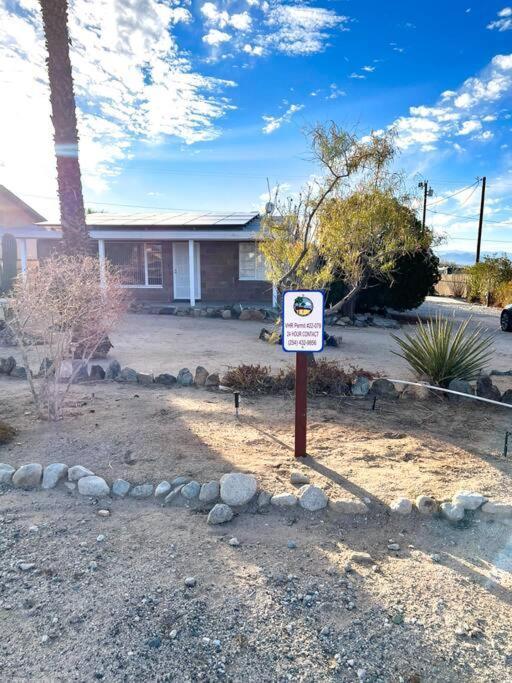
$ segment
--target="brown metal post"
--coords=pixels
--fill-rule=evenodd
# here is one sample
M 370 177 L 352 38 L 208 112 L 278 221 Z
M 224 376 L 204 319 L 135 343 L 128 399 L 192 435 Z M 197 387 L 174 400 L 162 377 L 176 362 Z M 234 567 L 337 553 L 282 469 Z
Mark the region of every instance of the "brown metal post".
M 482 183 L 481 198 L 478 231 L 477 242 L 476 257 L 475 262 L 478 263 L 480 262 L 480 255 L 481 249 L 482 233 L 484 213 L 485 202 L 486 182 L 486 177 L 482 177 Z
M 304 457 L 308 454 L 306 453 L 307 441 L 307 352 L 296 352 L 296 359 L 295 397 L 295 457 Z

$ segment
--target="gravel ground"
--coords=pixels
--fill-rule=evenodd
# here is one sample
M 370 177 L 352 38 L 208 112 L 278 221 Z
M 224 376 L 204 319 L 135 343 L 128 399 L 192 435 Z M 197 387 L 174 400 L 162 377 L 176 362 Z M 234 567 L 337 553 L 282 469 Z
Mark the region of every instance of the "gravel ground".
M 112 513 L 100 518 L 95 500 L 79 499 L 60 491 L 29 493 L 5 489 L 0 496 L 0 681 L 315 681 L 416 682 L 505 681 L 512 680 L 510 528 L 473 519 L 463 528 L 454 528 L 441 521 L 413 518 L 397 521 L 376 514 L 357 520 L 291 513 L 243 514 L 223 528 L 208 528 L 202 516 L 183 509 L 164 509 L 131 500 L 102 502 Z M 353 553 L 371 553 L 370 564 L 359 564 Z M 388 551 L 389 542 L 399 542 L 400 551 Z M 239 540 L 239 546 L 228 543 L 233 536 Z

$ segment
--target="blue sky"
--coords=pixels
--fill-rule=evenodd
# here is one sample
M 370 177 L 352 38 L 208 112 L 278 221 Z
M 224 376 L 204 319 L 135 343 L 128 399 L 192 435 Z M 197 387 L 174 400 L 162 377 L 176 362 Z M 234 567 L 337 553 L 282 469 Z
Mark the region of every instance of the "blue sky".
M 425 176 L 435 190 L 429 221 L 439 231 L 451 236 L 440 251 L 473 251 L 480 187 L 472 185 L 478 175 L 489 178 L 484 251 L 512 250 L 512 7 L 504 2 L 392 2 L 248 0 L 221 2 L 154 0 L 70 0 L 70 30 L 73 42 L 72 55 L 78 106 L 86 205 L 111 211 L 141 210 L 145 207 L 197 210 L 243 210 L 259 208 L 266 195 L 266 178 L 282 185 L 284 192 L 294 193 L 317 170 L 310 161 L 304 129 L 331 119 L 363 135 L 395 125 L 402 152 L 397 163 L 407 172 L 412 187 Z M 50 121 L 39 10 L 37 0 L 0 0 L 0 86 L 12 105 L 0 114 L 0 181 L 44 213 L 54 215 L 56 207 Z

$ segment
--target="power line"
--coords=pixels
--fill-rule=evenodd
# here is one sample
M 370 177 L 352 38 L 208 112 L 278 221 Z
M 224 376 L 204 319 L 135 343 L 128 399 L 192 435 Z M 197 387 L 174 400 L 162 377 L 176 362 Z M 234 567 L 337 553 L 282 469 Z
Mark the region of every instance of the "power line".
M 452 198 L 473 187 L 477 187 L 480 181 L 478 178 L 474 183 L 457 191 L 452 194 L 438 200 L 430 203 L 430 206 L 434 206 L 443 202 L 447 201 Z M 467 200 L 464 201 L 468 201 L 469 197 Z M 470 197 L 472 196 L 471 194 Z
M 479 215 L 467 216 L 462 216 L 457 214 L 430 209 L 427 208 L 427 211 L 430 211 L 431 213 L 448 216 L 455 217 L 467 221 L 474 221 L 479 219 Z M 485 223 L 491 223 L 499 225 L 503 225 L 508 226 L 512 228 L 512 222 L 491 220 L 492 219 L 485 219 Z

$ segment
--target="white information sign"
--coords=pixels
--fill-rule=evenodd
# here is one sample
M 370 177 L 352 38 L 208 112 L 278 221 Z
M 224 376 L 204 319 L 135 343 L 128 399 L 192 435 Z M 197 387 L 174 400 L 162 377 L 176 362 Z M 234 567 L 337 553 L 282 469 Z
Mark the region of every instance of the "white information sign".
M 283 300 L 283 321 L 282 342 L 283 350 L 289 352 L 299 352 L 303 351 L 318 352 L 323 350 L 324 342 L 324 293 L 319 290 L 289 290 L 284 293 Z

